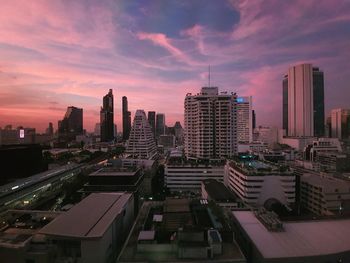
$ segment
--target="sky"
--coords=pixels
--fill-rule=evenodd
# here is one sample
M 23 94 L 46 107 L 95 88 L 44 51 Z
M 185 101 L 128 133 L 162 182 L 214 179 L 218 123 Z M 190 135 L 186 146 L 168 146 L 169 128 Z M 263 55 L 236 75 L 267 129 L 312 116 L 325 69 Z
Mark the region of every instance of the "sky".
M 323 70 L 325 75 L 325 94 L 326 112 L 333 108 L 350 107 L 350 0 L 190 0 L 177 1 L 151 0 L 134 1 L 130 0 L 45 0 L 2 1 L 0 11 L 0 127 L 10 124 L 17 126 L 34 127 L 42 133 L 51 121 L 57 129 L 57 121 L 64 116 L 67 106 L 76 106 L 84 109 L 84 128 L 91 132 L 98 120 L 103 97 L 111 87 L 114 91 L 115 109 L 115 120 L 121 132 L 121 96 L 128 96 L 129 108 L 133 114 L 137 109 L 152 110 L 166 114 L 166 124 L 171 127 L 177 120 L 183 121 L 184 101 L 186 93 L 196 93 L 208 83 L 208 65 L 211 65 L 211 85 L 218 86 L 221 91 L 236 92 L 240 96 L 253 96 L 253 107 L 256 111 L 258 124 L 266 126 L 280 126 L 282 118 L 282 78 L 290 66 L 302 63 L 311 63 Z

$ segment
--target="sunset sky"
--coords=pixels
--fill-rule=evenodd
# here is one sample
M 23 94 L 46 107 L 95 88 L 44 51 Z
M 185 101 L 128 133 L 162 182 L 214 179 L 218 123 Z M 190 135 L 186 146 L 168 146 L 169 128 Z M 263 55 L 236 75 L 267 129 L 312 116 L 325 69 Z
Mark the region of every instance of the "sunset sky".
M 121 132 L 121 96 L 127 96 L 132 114 L 138 109 L 153 110 L 166 114 L 167 125 L 173 125 L 176 120 L 183 121 L 183 105 L 186 92 L 197 93 L 201 86 L 207 85 L 207 70 L 210 63 L 212 71 L 212 84 L 223 91 L 233 91 L 241 95 L 252 95 L 258 123 L 265 125 L 281 125 L 282 113 L 282 78 L 289 66 L 303 62 L 313 63 L 325 72 L 325 93 L 327 114 L 331 108 L 342 107 L 350 108 L 350 0 L 249 0 L 244 1 L 204 0 L 165 1 L 161 0 L 140 1 L 102 0 L 72 1 L 68 0 L 24 1 L 1 1 L 0 14 L 0 127 L 10 124 L 37 128 L 41 133 L 51 121 L 57 129 L 57 120 L 62 119 L 68 105 L 84 108 L 84 128 L 90 131 L 99 120 L 99 111 L 103 97 L 112 87 L 115 97 L 115 120 Z

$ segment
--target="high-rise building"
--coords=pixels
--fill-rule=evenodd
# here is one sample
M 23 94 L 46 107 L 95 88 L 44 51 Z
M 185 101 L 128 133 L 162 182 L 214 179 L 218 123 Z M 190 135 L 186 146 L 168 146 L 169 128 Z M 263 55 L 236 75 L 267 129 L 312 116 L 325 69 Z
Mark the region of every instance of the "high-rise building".
M 289 69 L 288 74 L 284 76 L 283 83 L 283 129 L 285 129 L 288 136 L 315 136 L 320 137 L 324 136 L 325 128 L 324 99 L 324 74 L 316 67 L 312 67 L 312 64 L 300 64 Z
M 348 139 L 350 136 L 350 109 L 333 109 L 331 112 L 331 137 L 335 138 L 344 139 Z
M 101 134 L 101 124 L 100 123 L 97 123 L 95 124 L 94 133 L 95 136 L 100 136 Z
M 247 143 L 252 141 L 253 139 L 253 121 L 252 102 L 252 98 L 251 96 L 249 97 L 238 97 L 237 100 L 237 141 L 243 143 Z
M 64 120 L 59 121 L 58 124 L 58 133 L 60 140 L 66 140 L 64 141 L 74 140 L 77 135 L 79 135 L 83 134 L 83 109 L 72 106 L 71 106 L 69 107 L 68 107 L 65 115 L 63 119 Z
M 48 128 L 46 130 L 46 134 L 52 136 L 54 134 L 54 130 L 52 122 L 50 122 Z
M 253 132 L 256 127 L 256 114 L 255 110 L 252 110 L 252 124 Z
M 157 113 L 156 116 L 156 136 L 159 137 L 160 135 L 164 135 L 166 130 L 165 121 L 165 114 L 161 113 Z
M 100 115 L 101 135 L 101 142 L 105 142 L 112 141 L 114 138 L 114 105 L 113 92 L 111 88 L 108 93 L 103 98 L 103 107 L 101 107 Z
M 122 113 L 123 131 L 123 139 L 124 141 L 128 140 L 131 128 L 131 114 L 128 110 L 128 101 L 126 96 L 123 96 L 122 99 Z
M 151 129 L 153 133 L 153 134 L 155 138 L 156 132 L 156 115 L 155 111 L 149 111 L 148 114 L 148 121 L 151 127 Z
M 144 111 L 142 110 L 137 110 L 134 119 L 129 138 L 128 143 L 126 150 L 126 154 L 130 154 L 133 158 L 144 159 L 150 159 L 156 155 L 157 151 L 156 143 L 149 124 Z
M 217 87 L 203 87 L 198 95 L 186 94 L 184 106 L 185 106 L 185 153 L 187 158 L 204 159 L 218 159 L 233 156 L 237 151 L 237 123 L 236 94 L 228 94 L 224 92 L 219 95 Z

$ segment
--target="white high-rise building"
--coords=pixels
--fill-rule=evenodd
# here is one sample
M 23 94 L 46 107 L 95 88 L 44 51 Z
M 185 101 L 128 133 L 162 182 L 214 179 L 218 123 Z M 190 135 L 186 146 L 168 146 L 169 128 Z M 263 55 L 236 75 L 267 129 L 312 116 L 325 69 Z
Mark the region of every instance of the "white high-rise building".
M 313 73 L 312 64 L 302 64 L 296 66 L 290 67 L 288 73 L 288 136 L 295 137 L 301 137 L 314 136 L 314 111 L 313 88 Z
M 253 129 L 252 108 L 252 97 L 250 96 L 248 97 L 238 97 L 237 100 L 237 138 L 238 142 L 244 143 L 248 143 L 253 141 Z
M 134 119 L 132 127 L 130 133 L 128 143 L 126 150 L 126 154 L 132 155 L 133 158 L 146 159 L 150 159 L 157 154 L 157 149 L 156 145 L 150 125 L 143 110 L 137 110 Z
M 185 98 L 185 153 L 187 158 L 202 159 L 219 159 L 232 156 L 237 152 L 237 134 L 236 127 L 237 123 L 236 108 L 236 94 L 227 94 L 226 92 L 218 93 L 218 87 L 203 87 L 198 95 L 187 94 Z

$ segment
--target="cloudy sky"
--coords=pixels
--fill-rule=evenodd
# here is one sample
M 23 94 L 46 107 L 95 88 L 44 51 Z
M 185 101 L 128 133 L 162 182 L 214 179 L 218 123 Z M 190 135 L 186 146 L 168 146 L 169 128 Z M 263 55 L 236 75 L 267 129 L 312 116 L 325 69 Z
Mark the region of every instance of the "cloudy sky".
M 153 110 L 166 114 L 167 125 L 173 125 L 176 120 L 183 121 L 183 105 L 186 92 L 197 93 L 207 82 L 207 70 L 210 63 L 212 71 L 212 84 L 224 91 L 233 91 L 241 95 L 252 95 L 258 123 L 264 125 L 281 125 L 281 80 L 289 66 L 304 62 L 312 63 L 325 72 L 326 111 L 336 107 L 350 107 L 350 0 L 190 0 L 144 0 L 140 1 L 126 0 L 88 0 L 22 1 L 2 1 L 0 11 L 0 127 L 9 124 L 35 127 L 42 132 L 51 121 L 57 129 L 57 120 L 62 118 L 68 105 L 84 108 L 84 125 L 87 130 L 92 130 L 95 123 L 99 121 L 99 109 L 103 96 L 112 87 L 115 95 L 115 112 L 118 129 L 121 130 L 121 96 L 128 96 L 130 110 L 134 113 L 136 109 Z

